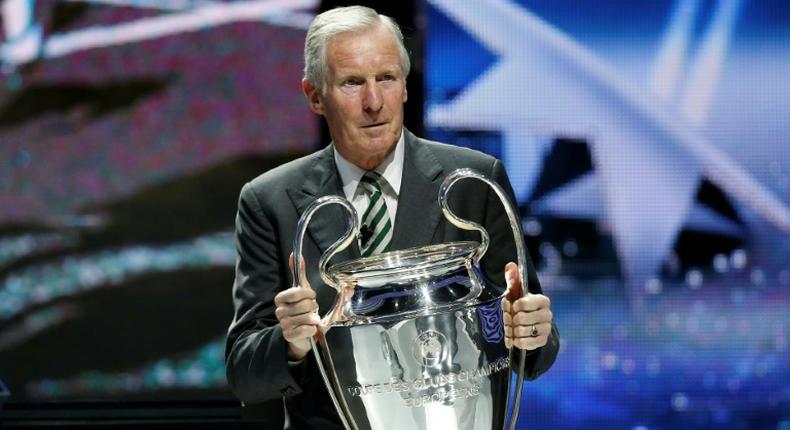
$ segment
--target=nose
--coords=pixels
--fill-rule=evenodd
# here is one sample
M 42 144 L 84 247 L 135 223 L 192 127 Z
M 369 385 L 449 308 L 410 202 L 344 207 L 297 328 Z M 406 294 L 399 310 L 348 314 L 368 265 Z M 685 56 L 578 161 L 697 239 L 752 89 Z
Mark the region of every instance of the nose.
M 369 79 L 366 83 L 364 91 L 363 100 L 363 108 L 366 110 L 375 112 L 381 109 L 383 102 L 383 98 L 378 83 L 375 79 Z

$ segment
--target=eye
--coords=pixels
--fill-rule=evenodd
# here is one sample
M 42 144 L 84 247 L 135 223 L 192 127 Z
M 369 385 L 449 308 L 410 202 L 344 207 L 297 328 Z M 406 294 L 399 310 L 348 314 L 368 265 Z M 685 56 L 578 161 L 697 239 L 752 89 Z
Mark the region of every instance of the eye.
M 382 82 L 383 81 L 392 81 L 396 80 L 396 77 L 392 74 L 386 74 L 381 77 Z
M 344 79 L 343 84 L 345 86 L 357 86 L 362 84 L 362 80 L 357 78 L 349 78 L 345 80 Z

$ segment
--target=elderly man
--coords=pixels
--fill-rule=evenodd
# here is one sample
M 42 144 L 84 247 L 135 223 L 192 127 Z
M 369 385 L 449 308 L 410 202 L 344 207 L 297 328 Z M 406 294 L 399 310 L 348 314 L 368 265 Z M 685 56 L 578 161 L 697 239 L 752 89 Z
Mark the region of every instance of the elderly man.
M 477 240 L 476 234 L 458 229 L 443 219 L 435 198 L 444 176 L 461 166 L 476 169 L 499 183 L 513 195 L 501 161 L 474 151 L 419 139 L 403 127 L 403 105 L 407 98 L 405 82 L 411 67 L 400 30 L 393 20 L 368 8 L 356 6 L 331 10 L 317 16 L 308 30 L 305 49 L 305 75 L 301 85 L 312 110 L 326 119 L 333 142 L 324 149 L 267 172 L 242 187 L 237 218 L 237 264 L 234 290 L 235 317 L 229 331 L 226 353 L 228 382 L 241 400 L 251 403 L 282 397 L 286 405 L 286 428 L 341 428 L 339 420 L 310 351 L 310 338 L 316 333 L 319 320 L 316 309 L 327 310 L 336 296 L 334 290 L 322 283 L 315 266 L 322 252 L 344 232 L 345 222 L 341 212 L 326 208 L 315 218 L 303 251 L 310 288 L 292 287 L 292 242 L 300 215 L 317 197 L 333 194 L 345 196 L 356 207 L 364 225 L 360 241 L 346 251 L 345 258 L 456 240 Z M 528 285 L 531 294 L 513 301 L 505 300 L 506 344 L 530 351 L 525 372 L 532 380 L 549 368 L 557 355 L 559 336 L 553 323 L 549 299 L 543 295 L 530 262 Z M 458 185 L 457 200 L 451 204 L 460 217 L 481 223 L 490 233 L 493 243 L 483 263 L 488 276 L 520 290 L 512 233 L 498 197 L 483 184 Z

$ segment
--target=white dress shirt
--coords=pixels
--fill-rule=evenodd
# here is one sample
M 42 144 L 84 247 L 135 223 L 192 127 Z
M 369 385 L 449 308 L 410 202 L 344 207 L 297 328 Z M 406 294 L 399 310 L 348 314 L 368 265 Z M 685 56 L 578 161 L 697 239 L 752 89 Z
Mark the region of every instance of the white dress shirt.
M 390 219 L 394 226 L 401 183 L 404 159 L 404 134 L 402 130 L 394 150 L 374 170 L 387 181 L 381 184 Z M 342 182 L 345 197 L 356 209 L 359 217 L 363 215 L 371 199 L 359 183 L 366 171 L 362 169 L 345 159 L 335 148 L 334 152 L 336 166 Z

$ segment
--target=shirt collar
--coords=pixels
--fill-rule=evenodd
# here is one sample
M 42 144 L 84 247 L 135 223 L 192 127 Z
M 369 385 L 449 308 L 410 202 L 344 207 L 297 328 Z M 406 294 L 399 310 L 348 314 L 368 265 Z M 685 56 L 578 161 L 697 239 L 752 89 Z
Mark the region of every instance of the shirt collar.
M 403 129 L 394 150 L 374 170 L 385 178 L 388 185 L 399 196 L 402 177 L 405 147 Z M 334 148 L 335 163 L 343 185 L 343 191 L 345 196 L 348 200 L 352 200 L 357 191 L 360 179 L 367 172 L 347 160 Z

